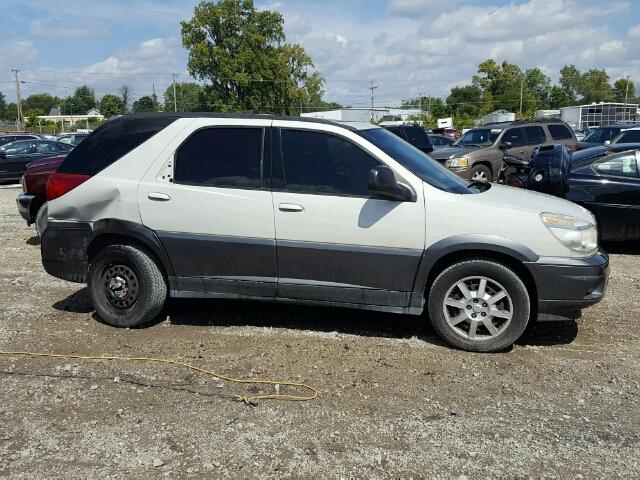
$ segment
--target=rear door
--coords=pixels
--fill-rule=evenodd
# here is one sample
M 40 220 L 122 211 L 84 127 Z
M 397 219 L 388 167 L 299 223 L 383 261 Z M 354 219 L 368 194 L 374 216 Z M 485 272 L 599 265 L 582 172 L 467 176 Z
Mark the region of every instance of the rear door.
M 425 242 L 425 218 L 422 183 L 413 179 L 405 181 L 417 191 L 417 202 L 400 202 L 372 198 L 367 187 L 371 168 L 384 163 L 367 148 L 368 143 L 357 134 L 340 128 L 327 126 L 327 130 L 313 129 L 303 122 L 276 121 L 273 163 L 273 196 L 276 225 L 279 297 L 402 307 L 407 305 Z
M 524 156 L 522 158 L 526 160 L 530 158 L 533 151 L 536 147 L 550 143 L 547 138 L 545 130 L 539 125 L 530 126 L 524 127 L 525 134 L 526 138 L 526 144 L 523 148 L 524 152 Z
M 161 170 L 148 171 L 140 185 L 138 196 L 142 223 L 157 233 L 171 260 L 176 276 L 177 295 L 216 297 L 252 296 L 273 298 L 276 288 L 275 228 L 272 195 L 263 173 L 263 167 L 269 156 L 269 134 L 270 120 L 212 119 L 198 119 L 166 148 L 162 155 L 163 161 Z
M 527 159 L 527 152 L 531 153 L 532 150 L 526 145 L 526 139 L 524 129 L 520 127 L 510 128 L 506 130 L 502 137 L 501 142 L 510 142 L 512 147 L 507 150 L 508 155 L 513 155 L 520 158 Z

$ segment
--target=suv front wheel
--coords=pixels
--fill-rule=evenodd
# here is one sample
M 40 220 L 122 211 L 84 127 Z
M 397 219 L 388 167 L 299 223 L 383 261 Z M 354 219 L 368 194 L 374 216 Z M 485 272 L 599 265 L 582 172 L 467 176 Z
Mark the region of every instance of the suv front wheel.
M 471 170 L 471 179 L 475 181 L 492 182 L 493 180 L 493 176 L 492 171 L 485 165 L 479 164 L 474 166 Z
M 492 260 L 466 260 L 452 265 L 439 274 L 432 284 L 428 299 L 428 310 L 431 321 L 436 331 L 449 343 L 464 350 L 483 352 L 500 351 L 510 346 L 521 336 L 527 325 L 530 314 L 530 299 L 527 289 L 519 277 L 508 267 Z
M 158 316 L 165 302 L 167 295 L 167 287 L 161 271 L 157 264 L 145 251 L 130 245 L 110 245 L 99 252 L 89 265 L 89 279 L 88 284 L 90 297 L 97 314 L 105 323 L 118 327 L 131 327 L 151 321 Z

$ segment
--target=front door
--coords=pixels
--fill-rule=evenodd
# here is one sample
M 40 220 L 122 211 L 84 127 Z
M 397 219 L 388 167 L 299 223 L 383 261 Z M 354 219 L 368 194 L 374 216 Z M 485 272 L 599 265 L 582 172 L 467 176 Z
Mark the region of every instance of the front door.
M 7 145 L 8 148 L 5 148 L 6 158 L 0 159 L 0 178 L 8 178 L 12 179 L 19 178 L 23 175 L 26 170 L 26 165 L 35 158 L 33 154 L 35 146 L 32 142 L 21 142 L 13 145 Z
M 401 202 L 372 198 L 367 187 L 371 168 L 383 163 L 366 150 L 366 142 L 356 133 L 336 133 L 306 129 L 302 122 L 274 121 L 274 127 L 273 192 L 277 245 L 279 297 L 317 300 L 330 302 L 393 306 L 407 306 L 425 241 L 425 218 L 422 182 L 410 183 L 417 193 L 417 202 Z
M 140 186 L 138 197 L 143 224 L 155 231 L 165 248 L 174 268 L 178 291 L 174 295 L 217 297 L 251 296 L 260 297 L 274 297 L 276 290 L 276 269 L 274 215 L 271 191 L 263 182 L 264 140 L 269 129 L 270 120 L 240 120 L 199 119 L 163 154 L 167 157 L 161 160 L 162 168 L 147 172 Z

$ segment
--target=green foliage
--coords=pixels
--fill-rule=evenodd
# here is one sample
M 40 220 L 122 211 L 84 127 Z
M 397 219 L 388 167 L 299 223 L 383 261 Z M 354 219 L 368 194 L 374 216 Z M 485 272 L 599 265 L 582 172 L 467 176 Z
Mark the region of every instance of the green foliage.
M 157 111 L 157 104 L 151 96 L 143 96 L 133 103 L 132 111 L 136 113 L 143 112 L 153 112 Z
M 5 95 L 1 92 L 0 93 L 0 119 L 6 119 L 7 117 L 7 104 Z
M 609 82 L 609 77 L 605 70 L 601 70 L 591 69 L 583 74 L 579 85 L 580 87 L 579 91 L 582 96 L 581 103 L 587 103 L 605 101 L 611 101 L 613 98 L 611 86 Z
M 36 93 L 31 95 L 24 100 L 23 107 L 24 111 L 38 111 L 40 115 L 48 115 L 52 107 L 62 106 L 63 100 L 47 93 Z
M 62 107 L 65 114 L 86 114 L 88 111 L 97 106 L 95 92 L 88 85 L 84 85 L 77 88 L 76 89 L 73 95 L 64 99 Z
M 38 116 L 40 114 L 40 110 L 39 109 L 37 110 L 31 110 L 27 112 L 26 113 L 26 127 L 29 128 L 34 128 L 38 126 L 39 125 L 39 121 Z
M 204 108 L 208 110 L 233 111 L 252 111 L 285 114 L 297 113 L 307 105 L 321 102 L 324 80 L 318 72 L 310 72 L 314 67 L 312 60 L 300 45 L 285 43 L 284 20 L 279 12 L 255 8 L 253 0 L 221 0 L 217 1 L 203 1 L 196 6 L 192 20 L 181 22 L 183 46 L 189 51 L 188 70 L 196 78 L 207 82 L 200 97 Z
M 457 115 L 475 117 L 479 115 L 482 101 L 482 91 L 480 87 L 476 85 L 467 85 L 462 87 L 456 86 L 451 89 L 451 93 L 446 99 L 446 103 L 450 111 Z
M 6 105 L 6 113 L 5 118 L 10 121 L 15 121 L 17 118 L 17 104 L 13 102 L 10 103 Z
M 636 92 L 636 88 L 634 82 L 625 78 L 621 78 L 616 80 L 613 86 L 613 92 L 612 92 L 614 101 L 617 102 L 623 103 L 626 101 L 628 103 L 637 103 Z
M 115 95 L 111 94 L 105 94 L 101 99 L 99 103 L 99 108 L 100 112 L 105 118 L 109 118 L 115 116 L 124 114 L 124 104 L 121 98 Z
M 181 83 L 177 82 L 175 86 L 176 94 L 176 100 L 177 111 L 189 112 L 190 111 L 201 111 L 205 110 L 201 103 L 204 90 L 199 84 L 187 82 Z M 174 111 L 173 85 L 169 85 L 164 94 L 165 103 L 164 106 L 164 111 Z

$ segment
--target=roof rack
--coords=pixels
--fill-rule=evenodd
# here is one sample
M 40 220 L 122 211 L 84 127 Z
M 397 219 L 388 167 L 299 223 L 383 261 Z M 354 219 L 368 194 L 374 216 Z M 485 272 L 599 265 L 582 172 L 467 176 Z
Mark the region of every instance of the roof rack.
M 492 122 L 482 126 L 482 127 L 495 126 L 520 125 L 530 123 L 566 123 L 560 119 L 556 118 L 541 118 L 539 119 L 535 118 L 533 119 L 525 119 L 509 121 L 497 122 Z

